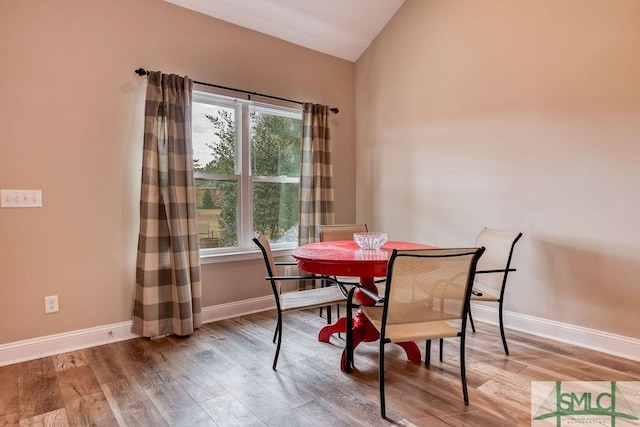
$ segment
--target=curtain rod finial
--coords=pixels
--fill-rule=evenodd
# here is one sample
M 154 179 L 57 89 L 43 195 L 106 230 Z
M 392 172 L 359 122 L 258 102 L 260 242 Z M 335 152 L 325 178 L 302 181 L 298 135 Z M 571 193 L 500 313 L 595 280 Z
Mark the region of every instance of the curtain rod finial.
M 339 109 L 336 107 L 332 107 L 331 109 L 330 107 L 330 111 L 334 113 L 334 114 L 338 114 L 339 113 Z
M 141 68 L 137 69 L 134 72 L 140 76 L 148 75 L 149 73 L 145 69 Z

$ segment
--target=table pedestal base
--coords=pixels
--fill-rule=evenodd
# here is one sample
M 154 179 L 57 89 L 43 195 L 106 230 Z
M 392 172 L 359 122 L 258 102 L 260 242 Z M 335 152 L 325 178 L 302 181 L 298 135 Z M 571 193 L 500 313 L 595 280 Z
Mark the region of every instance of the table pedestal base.
M 379 338 L 379 332 L 369 320 L 363 312 L 359 311 L 353 316 L 353 350 L 361 343 L 377 341 Z M 334 324 L 323 327 L 319 333 L 318 340 L 322 342 L 329 342 L 331 336 L 335 333 L 346 333 L 346 317 L 341 317 Z M 413 342 L 402 342 L 400 343 L 395 343 L 404 349 L 408 359 L 413 362 L 421 362 L 421 355 L 418 346 Z M 341 370 L 345 371 L 346 349 L 342 353 L 340 366 Z

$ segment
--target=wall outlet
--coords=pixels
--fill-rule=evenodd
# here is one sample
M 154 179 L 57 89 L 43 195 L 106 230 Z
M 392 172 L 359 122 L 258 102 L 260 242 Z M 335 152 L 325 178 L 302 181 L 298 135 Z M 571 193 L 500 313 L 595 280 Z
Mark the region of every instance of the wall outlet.
M 46 296 L 44 297 L 45 303 L 45 314 L 54 313 L 59 311 L 58 298 L 57 294 L 52 296 Z
M 287 266 L 285 266 L 284 269 L 284 275 L 286 276 L 290 276 L 291 274 L 291 267 Z

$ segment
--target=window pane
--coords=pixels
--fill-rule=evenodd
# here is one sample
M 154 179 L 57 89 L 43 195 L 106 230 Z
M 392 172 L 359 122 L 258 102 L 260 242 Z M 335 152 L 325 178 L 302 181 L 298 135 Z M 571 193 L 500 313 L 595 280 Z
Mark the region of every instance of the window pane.
M 229 253 L 256 249 L 250 239 L 257 232 L 263 232 L 272 243 L 280 243 L 284 247 L 291 247 L 297 244 L 299 178 L 301 154 L 301 113 L 294 109 L 255 103 L 214 94 L 194 91 L 192 107 L 192 131 L 194 162 L 194 174 L 197 190 L 197 209 L 198 231 L 203 255 L 218 253 Z
M 222 174 L 235 174 L 236 131 L 235 112 L 233 108 L 194 102 L 192 106 L 192 137 L 194 164 L 195 171 L 199 171 Z
M 276 183 L 254 182 L 253 187 L 253 224 L 254 232 L 260 232 L 267 236 L 271 243 L 293 243 L 297 242 L 298 234 L 298 198 L 299 184 L 295 183 Z
M 299 177 L 301 154 L 301 119 L 268 113 L 254 110 L 251 114 L 251 171 L 253 176 L 276 176 Z
M 195 179 L 196 191 L 197 217 L 198 231 L 201 249 L 233 247 L 237 246 L 237 205 L 238 186 L 236 181 L 211 180 Z

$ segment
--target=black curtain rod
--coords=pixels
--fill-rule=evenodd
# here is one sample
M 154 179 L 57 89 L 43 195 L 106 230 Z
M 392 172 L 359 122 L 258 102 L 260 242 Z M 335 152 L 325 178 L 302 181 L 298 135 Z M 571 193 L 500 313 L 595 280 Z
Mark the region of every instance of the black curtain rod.
M 263 94 L 255 92 L 218 85 L 204 82 L 194 81 L 195 84 L 218 88 L 226 90 L 238 92 L 243 93 L 250 95 L 258 96 L 288 102 L 294 103 L 302 105 L 304 103 L 302 102 L 288 99 L 270 95 Z M 138 69 L 134 72 L 140 76 L 145 76 L 149 75 L 149 71 L 142 68 Z M 339 109 L 336 107 L 331 107 L 329 110 L 335 114 L 339 113 Z

